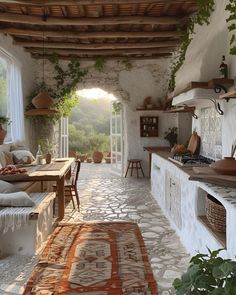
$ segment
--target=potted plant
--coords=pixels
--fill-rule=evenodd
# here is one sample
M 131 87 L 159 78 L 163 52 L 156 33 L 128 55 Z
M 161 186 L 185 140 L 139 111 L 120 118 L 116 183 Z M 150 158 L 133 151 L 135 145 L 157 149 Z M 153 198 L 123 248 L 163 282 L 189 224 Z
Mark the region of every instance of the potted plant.
M 5 137 L 7 133 L 7 131 L 1 127 L 3 126 L 1 125 L 9 125 L 11 122 L 10 118 L 9 118 L 5 116 L 0 116 L 0 144 L 3 144 Z
M 236 294 L 236 262 L 229 259 L 224 259 L 218 256 L 219 252 L 223 250 L 223 249 L 212 251 L 208 250 L 209 254 L 203 254 L 199 253 L 190 260 L 190 265 L 188 268 L 187 272 L 182 275 L 181 279 L 178 278 L 174 280 L 173 285 L 176 291 L 176 295 L 182 295 L 199 294 L 206 295 L 204 294 L 219 295 L 225 295 Z
M 82 164 L 86 159 L 87 157 L 87 154 L 77 151 L 76 152 L 76 159 L 79 159 Z
M 166 132 L 165 133 L 164 139 L 168 140 L 170 144 L 171 148 L 172 147 L 177 143 L 177 138 L 178 134 L 177 131 L 177 127 L 171 127 L 173 128 L 168 128 L 168 131 Z
M 53 144 L 48 141 L 50 140 L 46 139 L 42 139 L 37 143 L 39 143 L 42 149 L 42 151 L 44 155 L 46 162 L 46 164 L 50 164 L 52 159 L 52 152 Z

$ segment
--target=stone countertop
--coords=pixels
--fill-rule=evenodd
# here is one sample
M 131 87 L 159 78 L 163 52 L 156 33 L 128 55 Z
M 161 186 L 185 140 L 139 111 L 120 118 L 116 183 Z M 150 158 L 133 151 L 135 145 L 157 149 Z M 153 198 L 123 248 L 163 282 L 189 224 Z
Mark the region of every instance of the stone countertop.
M 214 185 L 218 186 L 218 188 L 223 187 L 230 187 L 231 189 L 236 188 L 236 176 L 226 175 L 204 173 L 196 173 L 193 169 L 194 166 L 189 167 L 179 165 L 173 162 L 168 159 L 171 155 L 170 148 L 163 148 L 153 147 L 155 148 L 150 147 L 149 152 L 156 154 L 162 158 L 168 161 L 174 165 L 182 171 L 189 176 L 189 180 L 194 181 L 198 181 L 204 183 L 210 183 Z

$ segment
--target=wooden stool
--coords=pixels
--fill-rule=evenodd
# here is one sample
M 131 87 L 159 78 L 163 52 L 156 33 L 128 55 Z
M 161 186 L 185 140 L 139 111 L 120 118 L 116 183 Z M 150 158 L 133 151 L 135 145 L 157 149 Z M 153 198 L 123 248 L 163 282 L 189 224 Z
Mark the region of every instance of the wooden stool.
M 139 178 L 139 174 L 138 172 L 140 169 L 144 178 L 144 174 L 141 164 L 141 160 L 137 159 L 131 159 L 129 160 L 128 161 L 128 165 L 125 176 L 126 177 L 128 173 L 128 170 L 131 169 L 131 177 L 133 173 L 134 168 L 135 170 L 136 168 L 137 178 Z

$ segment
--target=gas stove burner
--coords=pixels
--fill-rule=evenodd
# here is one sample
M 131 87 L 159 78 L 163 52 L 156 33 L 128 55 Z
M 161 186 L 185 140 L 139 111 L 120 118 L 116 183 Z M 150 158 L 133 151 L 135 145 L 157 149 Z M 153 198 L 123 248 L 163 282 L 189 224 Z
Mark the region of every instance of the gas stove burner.
M 172 161 L 180 165 L 185 166 L 206 166 L 215 161 L 211 159 L 201 155 L 174 155 L 173 158 L 168 158 Z

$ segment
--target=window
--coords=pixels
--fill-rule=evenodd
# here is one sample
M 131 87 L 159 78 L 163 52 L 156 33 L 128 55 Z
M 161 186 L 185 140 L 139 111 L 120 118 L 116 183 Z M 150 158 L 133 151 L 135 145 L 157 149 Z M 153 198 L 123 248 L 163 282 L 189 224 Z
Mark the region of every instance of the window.
M 0 115 L 8 116 L 11 120 L 11 124 L 7 126 L 7 135 L 4 142 L 21 142 L 25 140 L 24 123 L 23 98 L 22 94 L 21 71 L 20 65 L 14 57 L 13 57 L 0 48 Z

